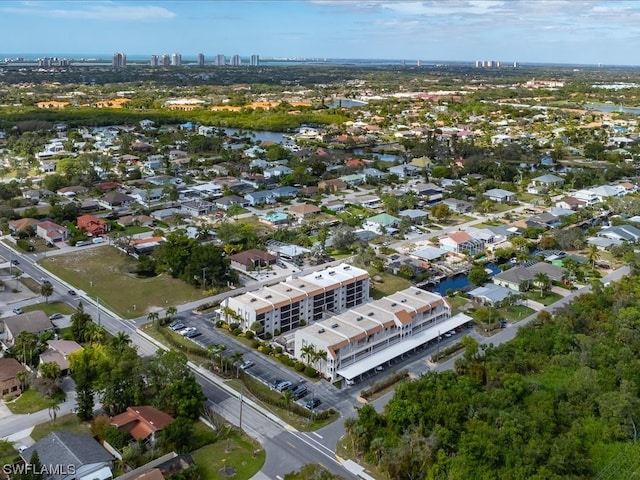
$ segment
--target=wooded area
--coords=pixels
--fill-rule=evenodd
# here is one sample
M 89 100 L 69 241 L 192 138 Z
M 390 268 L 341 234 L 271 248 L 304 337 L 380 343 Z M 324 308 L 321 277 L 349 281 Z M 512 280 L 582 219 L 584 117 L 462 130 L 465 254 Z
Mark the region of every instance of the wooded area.
M 455 372 L 427 373 L 419 379 L 401 384 L 381 415 L 370 404 L 360 408 L 358 418 L 350 419 L 345 423 L 353 450 L 394 479 L 529 479 L 592 478 L 625 479 L 640 469 L 640 448 L 636 442 L 640 420 L 640 306 L 640 275 L 635 267 L 633 274 L 614 284 L 605 287 L 595 281 L 592 291 L 551 315 L 542 311 L 535 321 L 520 330 L 515 340 L 497 347 L 481 347 L 473 340 L 469 341 L 463 358 L 457 360 Z

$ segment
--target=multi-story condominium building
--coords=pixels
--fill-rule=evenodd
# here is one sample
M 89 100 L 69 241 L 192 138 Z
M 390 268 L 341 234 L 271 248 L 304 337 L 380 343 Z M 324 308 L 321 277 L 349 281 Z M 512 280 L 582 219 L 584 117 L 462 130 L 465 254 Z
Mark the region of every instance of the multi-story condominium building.
M 180 66 L 182 62 L 182 59 L 181 54 L 177 53 L 173 53 L 171 59 L 171 64 L 174 66 Z
M 115 67 L 122 67 L 126 66 L 126 55 L 123 53 L 114 53 L 112 59 L 112 66 Z
M 231 65 L 234 66 L 241 66 L 242 62 L 241 61 L 241 57 L 238 55 L 233 55 L 231 59 Z
M 159 59 L 158 55 L 152 55 L 150 61 L 150 66 L 154 67 L 158 67 L 159 65 Z
M 259 335 L 263 337 L 267 334 L 275 335 L 299 328 L 303 319 L 307 324 L 320 320 L 327 315 L 345 310 L 367 302 L 369 298 L 369 275 L 367 271 L 347 264 L 342 264 L 332 267 L 274 285 L 223 300 L 223 316 L 228 323 L 238 322 L 243 330 L 253 329 L 256 322 L 262 325 Z M 232 310 L 233 315 L 228 314 L 227 310 Z
M 226 65 L 226 60 L 225 55 L 221 54 L 217 54 L 215 58 L 215 65 L 218 66 L 222 66 Z
M 312 346 L 315 352 L 326 352 L 326 357 L 315 363 L 320 373 L 332 381 L 342 378 L 349 382 L 360 375 L 410 351 L 420 347 L 471 321 L 471 317 L 461 313 L 451 318 L 451 308 L 446 299 L 439 295 L 414 287 L 410 287 L 384 298 L 352 308 L 333 317 L 316 322 L 295 332 L 295 357 L 301 359 L 305 359 L 305 347 Z
M 250 58 L 250 65 L 253 66 L 259 66 L 259 55 L 255 54 L 252 54 Z
M 204 66 L 205 64 L 205 57 L 203 53 L 199 53 L 197 58 L 197 62 L 198 66 Z
M 162 65 L 163 67 L 167 67 L 170 66 L 171 62 L 171 59 L 169 55 L 167 54 L 163 54 L 162 57 Z

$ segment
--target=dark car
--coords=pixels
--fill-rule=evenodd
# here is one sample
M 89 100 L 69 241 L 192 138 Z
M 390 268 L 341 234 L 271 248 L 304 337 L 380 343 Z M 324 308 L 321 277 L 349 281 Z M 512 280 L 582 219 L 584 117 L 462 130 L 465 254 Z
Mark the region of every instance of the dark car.
M 281 379 L 277 379 L 272 382 L 271 383 L 271 387 L 272 389 L 276 389 L 279 384 L 285 381 Z
M 320 399 L 316 398 L 312 398 L 306 402 L 305 407 L 306 408 L 310 410 L 315 408 L 319 406 L 321 403 Z
M 13 261 L 12 259 L 12 264 L 14 265 L 18 265 L 20 262 L 18 260 L 14 259 Z
M 195 338 L 203 334 L 197 330 L 192 330 L 194 331 L 187 332 L 184 336 L 187 338 Z
M 75 296 L 76 294 L 77 293 L 73 290 L 68 290 L 68 294 L 72 296 Z

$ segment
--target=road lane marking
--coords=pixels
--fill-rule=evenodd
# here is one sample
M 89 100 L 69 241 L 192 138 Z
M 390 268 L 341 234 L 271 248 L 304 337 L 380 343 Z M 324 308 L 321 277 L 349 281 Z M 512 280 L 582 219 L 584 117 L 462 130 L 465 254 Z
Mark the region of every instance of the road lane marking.
M 323 439 L 323 437 L 321 435 L 314 431 L 315 432 L 312 432 L 314 435 L 321 439 Z

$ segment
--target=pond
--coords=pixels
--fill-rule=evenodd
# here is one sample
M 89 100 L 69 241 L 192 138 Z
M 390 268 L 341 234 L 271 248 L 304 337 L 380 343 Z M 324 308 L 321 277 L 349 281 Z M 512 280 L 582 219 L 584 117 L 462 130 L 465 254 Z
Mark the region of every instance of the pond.
M 450 277 L 447 277 L 437 284 L 427 284 L 426 289 L 432 292 L 445 296 L 448 290 L 466 290 L 470 285 L 470 284 L 467 274 L 461 274 Z M 494 263 L 488 263 L 483 266 L 491 271 L 490 277 L 501 271 L 498 265 Z
M 227 135 L 234 136 L 246 137 L 251 139 L 252 141 L 257 142 L 268 141 L 276 143 L 285 143 L 288 141 L 285 137 L 286 134 L 284 132 L 280 132 L 248 130 L 242 130 L 234 128 L 222 128 Z

